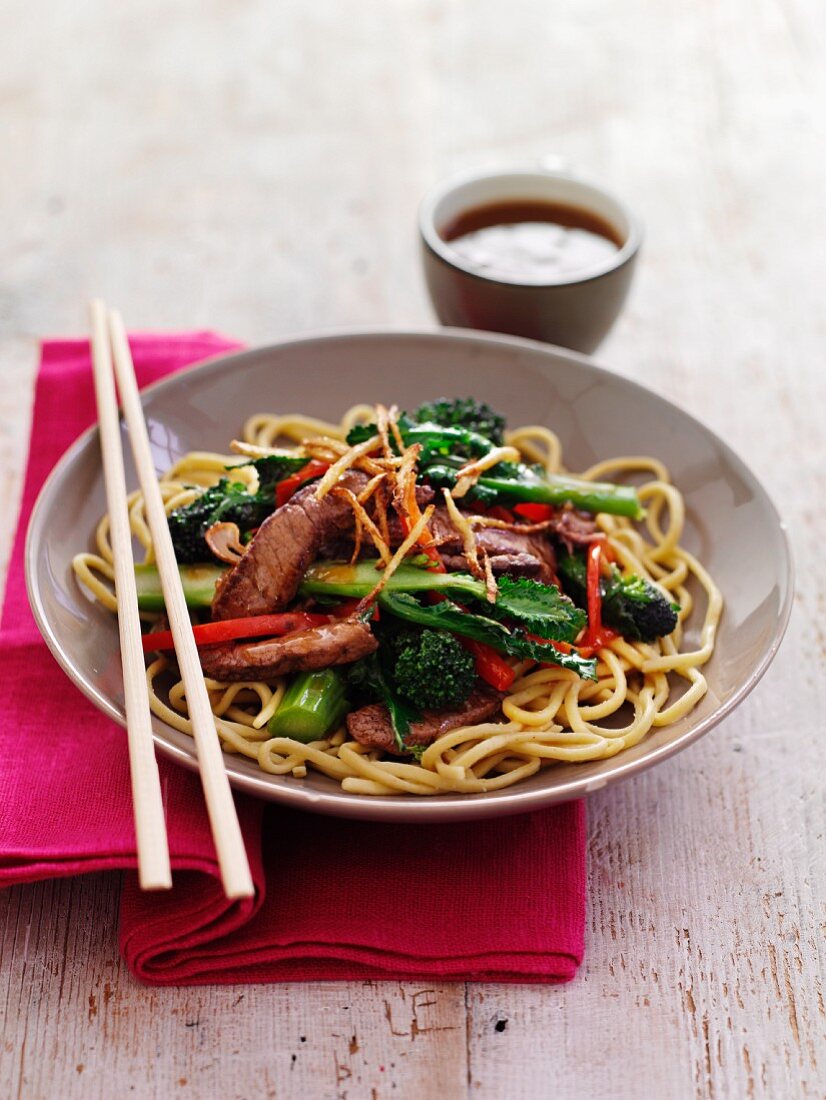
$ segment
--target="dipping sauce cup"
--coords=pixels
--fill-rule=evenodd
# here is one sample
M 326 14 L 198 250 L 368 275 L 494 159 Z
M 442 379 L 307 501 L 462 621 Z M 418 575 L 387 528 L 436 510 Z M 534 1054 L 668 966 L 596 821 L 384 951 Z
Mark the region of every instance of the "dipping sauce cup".
M 641 240 L 641 226 L 624 205 L 606 190 L 566 171 L 534 168 L 470 173 L 449 179 L 436 186 L 424 199 L 418 213 L 424 270 L 430 297 L 439 320 L 446 325 L 495 331 L 537 339 L 589 353 L 599 345 L 617 318 L 628 293 Z

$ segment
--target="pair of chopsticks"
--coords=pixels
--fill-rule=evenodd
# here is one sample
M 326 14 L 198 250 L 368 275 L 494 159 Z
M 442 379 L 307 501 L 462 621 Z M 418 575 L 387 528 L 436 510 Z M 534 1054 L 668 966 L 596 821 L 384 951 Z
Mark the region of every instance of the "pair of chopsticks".
M 121 316 L 97 300 L 91 302 L 92 354 L 106 492 L 113 550 L 138 860 L 139 882 L 143 889 L 168 889 L 172 885 L 169 855 L 159 775 L 153 745 L 137 597 L 115 382 L 119 391 L 133 455 L 143 496 L 165 603 L 186 696 L 209 819 L 225 893 L 230 898 L 253 896 L 254 889 L 244 844 L 223 761 L 223 755 L 203 677 L 152 456 L 127 336 Z

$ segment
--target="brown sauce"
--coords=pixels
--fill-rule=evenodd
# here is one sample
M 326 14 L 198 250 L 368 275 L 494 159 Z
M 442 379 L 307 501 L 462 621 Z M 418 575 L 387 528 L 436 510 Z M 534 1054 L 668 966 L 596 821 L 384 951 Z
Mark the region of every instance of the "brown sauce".
M 486 274 L 550 282 L 575 275 L 582 275 L 610 260 L 623 245 L 622 237 L 611 224 L 589 210 L 573 206 L 532 200 L 521 200 L 496 203 L 471 209 L 460 214 L 440 235 L 464 261 Z

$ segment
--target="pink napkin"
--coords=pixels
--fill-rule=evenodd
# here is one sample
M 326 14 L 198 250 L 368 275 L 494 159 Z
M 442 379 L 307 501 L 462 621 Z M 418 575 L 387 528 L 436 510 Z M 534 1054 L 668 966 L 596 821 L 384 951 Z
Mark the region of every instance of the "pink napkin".
M 127 874 L 122 897 L 120 943 L 126 961 L 138 979 L 155 984 L 182 984 L 341 979 L 402 979 L 554 982 L 572 979 L 582 958 L 585 904 L 585 833 L 583 804 L 573 803 L 532 814 L 465 825 L 391 826 L 334 820 L 237 797 L 237 805 L 256 886 L 255 900 L 230 903 L 223 895 L 197 777 L 160 760 L 175 889 L 165 894 L 142 894 L 133 873 Z M 24 591 L 23 548 L 26 524 L 39 488 L 61 453 L 96 418 L 87 341 L 51 341 L 44 344 L 37 385 L 29 462 L 0 628 L 0 649 L 6 694 L 0 727 L 0 885 L 136 865 L 125 733 L 90 705 L 58 668 L 37 632 Z M 142 335 L 130 338 L 139 380 L 142 386 L 180 367 L 240 346 L 208 332 L 163 337 Z

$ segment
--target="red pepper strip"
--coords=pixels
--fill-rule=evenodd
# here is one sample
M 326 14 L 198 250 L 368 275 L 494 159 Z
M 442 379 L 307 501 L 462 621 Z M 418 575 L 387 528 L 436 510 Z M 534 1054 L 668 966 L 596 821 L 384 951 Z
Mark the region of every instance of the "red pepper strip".
M 581 650 L 566 642 L 559 640 L 551 640 L 538 635 L 526 632 L 526 637 L 530 640 L 551 646 L 559 652 L 563 654 L 580 653 L 583 655 Z M 558 667 L 554 662 L 539 662 L 539 668 L 554 668 Z
M 555 508 L 549 504 L 524 502 L 514 506 L 513 511 L 515 514 L 532 522 L 538 523 L 545 522 L 553 518 L 555 514 Z
M 313 459 L 293 474 L 276 485 L 276 507 L 280 507 L 287 502 L 306 481 L 323 475 L 329 468 L 330 464 Z
M 515 680 L 515 671 L 492 646 L 460 635 L 454 635 L 457 641 L 474 656 L 476 671 L 480 678 L 498 691 L 507 691 Z M 431 591 L 426 594 L 427 603 L 436 604 L 447 599 L 442 593 Z M 458 604 L 460 610 L 466 610 L 462 605 Z
M 588 628 L 589 633 L 593 636 L 598 635 L 601 625 L 601 603 L 600 580 L 601 546 L 600 542 L 594 542 L 587 551 L 587 568 L 586 581 Z
M 569 654 L 574 652 L 574 647 L 569 643 L 559 640 L 552 640 L 530 632 L 526 632 L 525 635 L 529 640 L 545 645 L 551 645 L 562 653 Z
M 580 649 L 581 654 L 586 657 L 592 656 L 611 641 L 620 635 L 602 624 L 601 617 L 600 567 L 603 544 L 601 539 L 592 543 L 587 552 L 587 563 L 586 586 L 588 621 L 588 627 L 581 640 Z
M 596 644 L 590 645 L 578 646 L 578 652 L 583 658 L 589 659 L 597 655 L 601 649 L 609 645 L 619 634 L 607 627 L 603 627 Z
M 336 619 L 342 619 L 347 618 L 355 614 L 362 602 L 358 597 L 344 600 L 334 607 L 330 608 L 329 614 Z M 376 604 L 370 621 L 379 621 L 380 615 L 380 610 L 378 604 Z
M 281 636 L 330 623 L 330 615 L 303 612 L 288 612 L 279 614 L 249 617 L 200 624 L 192 627 L 197 646 L 206 646 L 239 639 L 266 636 Z M 142 645 L 144 652 L 174 649 L 172 631 L 161 631 L 142 635 Z
M 457 640 L 474 656 L 477 675 L 497 691 L 507 691 L 513 683 L 515 678 L 515 671 L 496 650 L 487 644 L 459 636 Z
M 515 523 L 515 517 L 512 511 L 500 505 L 494 505 L 487 510 L 485 514 L 489 517 L 504 522 L 511 523 Z

